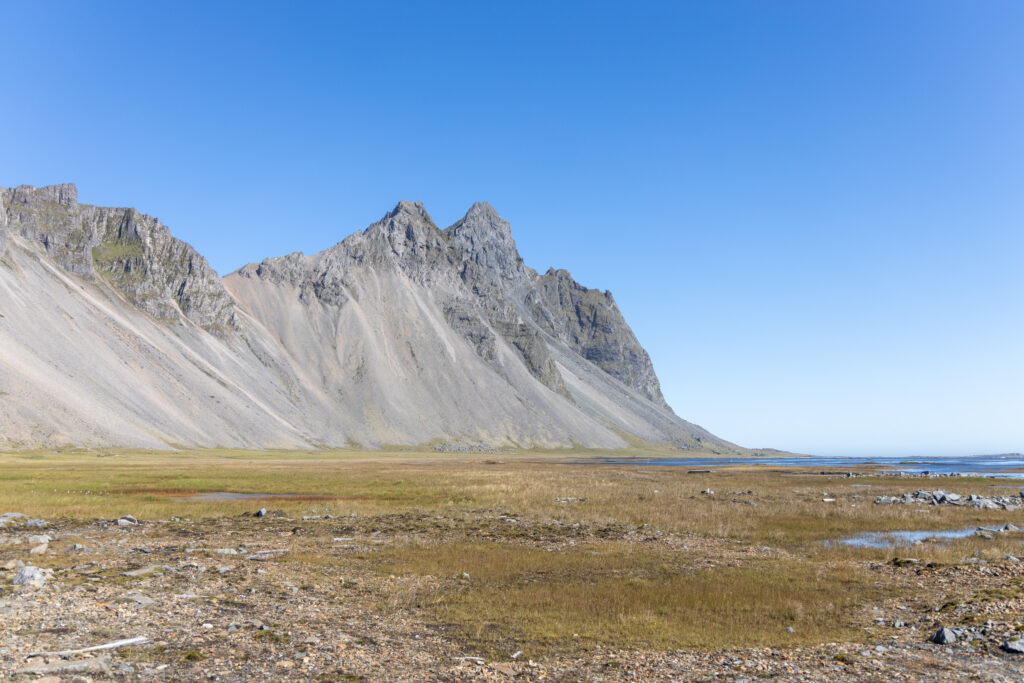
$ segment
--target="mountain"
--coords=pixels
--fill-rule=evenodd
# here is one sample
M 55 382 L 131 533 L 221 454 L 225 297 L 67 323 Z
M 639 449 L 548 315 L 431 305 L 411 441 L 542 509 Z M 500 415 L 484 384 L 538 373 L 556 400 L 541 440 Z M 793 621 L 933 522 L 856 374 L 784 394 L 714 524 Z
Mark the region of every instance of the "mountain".
M 173 237 L 162 223 L 133 209 L 80 205 L 74 185 L 0 189 L 0 448 L 70 445 L 94 446 L 296 448 L 433 444 L 440 448 L 521 447 L 624 447 L 631 439 L 723 454 L 746 452 L 677 417 L 665 402 L 651 363 L 609 293 L 582 287 L 564 269 L 538 273 L 522 263 L 508 224 L 486 203 L 474 204 L 461 220 L 441 230 L 420 203 L 401 202 L 379 221 L 317 255 L 295 253 L 250 264 L 221 279 L 191 246 Z

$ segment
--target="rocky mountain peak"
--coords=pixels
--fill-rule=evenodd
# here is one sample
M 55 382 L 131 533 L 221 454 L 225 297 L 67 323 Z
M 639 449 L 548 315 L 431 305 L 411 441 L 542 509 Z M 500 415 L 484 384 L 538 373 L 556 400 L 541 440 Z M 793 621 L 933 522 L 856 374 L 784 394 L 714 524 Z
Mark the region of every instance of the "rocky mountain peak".
M 437 230 L 433 220 L 420 202 L 401 201 L 379 221 L 371 225 L 363 233 L 369 238 L 382 238 L 388 242 L 395 253 L 400 255 L 410 248 L 415 250 L 425 245 Z
M 511 235 L 511 230 L 508 222 L 503 220 L 490 203 L 485 202 L 475 202 L 468 210 L 463 219 L 466 224 L 474 227 L 494 230 Z
M 402 200 L 397 203 L 395 207 L 382 218 L 381 223 L 392 221 L 400 223 L 409 222 L 425 222 L 433 225 L 433 220 L 421 202 Z
M 464 217 L 445 230 L 449 237 L 450 244 L 462 254 L 467 261 L 475 265 L 480 272 L 481 276 L 492 284 L 497 284 L 503 280 L 522 281 L 526 275 L 526 269 L 512 236 L 510 224 L 502 218 L 488 202 L 478 202 L 473 204 Z
M 368 237 L 383 236 L 393 243 L 404 240 L 415 243 L 423 241 L 429 229 L 437 229 L 434 220 L 420 202 L 410 202 L 402 201 L 397 204 L 378 221 L 363 231 Z

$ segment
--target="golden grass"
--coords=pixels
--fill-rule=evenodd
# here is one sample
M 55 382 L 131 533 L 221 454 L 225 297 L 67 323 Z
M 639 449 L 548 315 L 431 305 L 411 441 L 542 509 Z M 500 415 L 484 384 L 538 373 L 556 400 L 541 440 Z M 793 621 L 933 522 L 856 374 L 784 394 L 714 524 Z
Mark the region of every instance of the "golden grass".
M 774 563 L 763 566 L 718 569 L 638 578 L 571 576 L 512 585 L 489 585 L 468 590 L 440 602 L 436 613 L 441 620 L 455 624 L 480 650 L 496 652 L 511 639 L 553 646 L 573 639 L 581 644 L 613 644 L 620 647 L 651 648 L 716 648 L 744 646 L 775 646 L 863 637 L 855 621 L 861 607 L 879 593 L 861 572 L 830 570 L 822 572 L 798 563 Z
M 416 591 L 409 598 L 426 607 L 432 618 L 458 629 L 475 649 L 498 655 L 517 642 L 549 647 L 569 643 L 576 647 L 590 647 L 600 643 L 631 647 L 676 648 L 716 648 L 746 645 L 781 645 L 812 641 L 826 634 L 833 639 L 858 637 L 855 625 L 861 607 L 881 595 L 876 578 L 856 566 L 816 566 L 793 560 L 758 560 L 747 565 L 696 569 L 687 553 L 619 543 L 591 544 L 562 553 L 493 544 L 468 544 L 398 549 L 373 557 L 374 567 L 380 573 L 426 575 L 453 579 L 455 585 L 428 596 Z
M 597 524 L 648 524 L 663 531 L 793 547 L 863 530 L 954 528 L 1005 521 L 1006 514 L 962 508 L 907 505 L 873 506 L 873 497 L 926 487 L 992 495 L 995 479 L 933 480 L 869 479 L 871 488 L 852 488 L 846 480 L 809 476 L 782 477 L 774 472 L 738 468 L 688 476 L 683 468 L 628 465 L 591 467 L 558 463 L 591 455 L 583 450 L 542 457 L 532 453 L 486 457 L 416 453 L 388 454 L 345 451 L 334 453 L 257 453 L 241 451 L 203 451 L 180 453 L 127 453 L 117 457 L 98 457 L 94 454 L 0 454 L 0 488 L 6 508 L 44 517 L 94 518 L 130 514 L 147 518 L 233 516 L 263 506 L 295 513 L 314 508 L 336 514 L 497 509 L 534 518 L 557 518 Z M 260 501 L 178 501 L 191 492 L 279 493 L 298 494 L 301 498 Z M 838 499 L 836 503 L 821 502 L 824 491 Z M 585 500 L 564 505 L 555 500 L 571 497 Z M 700 494 L 707 487 L 716 491 L 714 497 Z

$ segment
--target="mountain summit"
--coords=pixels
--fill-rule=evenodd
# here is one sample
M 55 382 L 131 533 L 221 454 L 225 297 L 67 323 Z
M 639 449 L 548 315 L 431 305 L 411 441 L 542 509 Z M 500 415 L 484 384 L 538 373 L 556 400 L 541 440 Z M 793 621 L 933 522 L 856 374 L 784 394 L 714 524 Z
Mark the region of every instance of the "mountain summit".
M 450 447 L 624 447 L 630 438 L 695 450 L 736 453 L 742 450 L 675 416 L 664 400 L 651 363 L 609 293 L 582 287 L 564 269 L 538 274 L 522 262 L 509 225 L 488 203 L 476 203 L 452 226 L 441 230 L 419 202 L 401 202 L 374 224 L 316 255 L 295 253 L 250 264 L 220 280 L 192 247 L 174 238 L 158 220 L 133 210 L 80 205 L 74 185 L 0 189 L 0 418 L 5 426 L 0 446 L 115 445 L 148 447 L 207 446 L 297 448 L 441 444 Z

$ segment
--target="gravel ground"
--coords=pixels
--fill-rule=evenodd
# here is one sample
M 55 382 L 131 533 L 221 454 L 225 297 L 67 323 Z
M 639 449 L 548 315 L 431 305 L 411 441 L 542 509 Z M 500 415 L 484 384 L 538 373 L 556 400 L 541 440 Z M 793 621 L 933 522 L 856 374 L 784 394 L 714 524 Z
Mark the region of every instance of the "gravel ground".
M 403 609 L 375 610 L 367 607 L 408 581 L 438 581 L 429 577 L 395 577 L 364 573 L 332 577 L 329 586 L 283 559 L 316 543 L 332 543 L 338 552 L 363 551 L 385 541 L 364 530 L 335 539 L 336 519 L 291 520 L 267 518 L 142 522 L 53 522 L 29 528 L 20 520 L 0 531 L 0 677 L 6 680 L 143 680 L 464 681 L 521 679 L 531 681 L 810 680 L 1024 680 L 1024 656 L 1002 649 L 1019 634 L 1024 603 L 1015 591 L 999 591 L 1024 577 L 1024 564 L 967 564 L 933 567 L 904 563 L 874 564 L 869 568 L 881 577 L 902 581 L 909 590 L 940 592 L 989 589 L 988 598 L 927 610 L 912 600 L 891 599 L 874 607 L 864 643 L 830 643 L 781 649 L 750 648 L 721 651 L 633 651 L 593 648 L 583 654 L 530 656 L 511 652 L 501 661 L 478 658 L 445 629 Z M 131 638 L 146 638 L 144 643 L 86 653 L 54 654 Z M 945 621 L 956 626 L 953 644 L 939 645 L 928 640 Z M 648 541 L 676 545 L 680 538 L 650 533 Z M 45 567 L 42 585 L 25 566 Z M 770 549 L 735 548 L 737 555 L 763 553 Z M 539 542 L 524 534 L 522 543 Z M 31 581 L 16 586 L 18 576 Z

